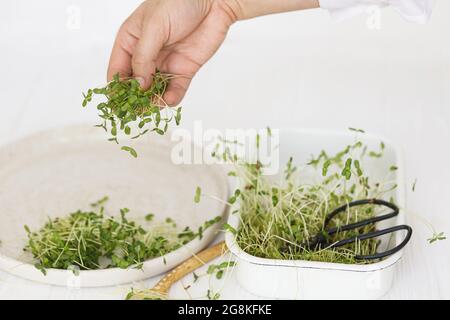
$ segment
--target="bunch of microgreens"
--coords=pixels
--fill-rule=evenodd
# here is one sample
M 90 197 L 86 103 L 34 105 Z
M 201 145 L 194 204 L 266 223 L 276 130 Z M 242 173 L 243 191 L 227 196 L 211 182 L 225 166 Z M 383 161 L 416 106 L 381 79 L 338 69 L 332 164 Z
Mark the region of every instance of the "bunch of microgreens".
M 377 249 L 378 241 L 373 239 L 344 246 L 330 249 L 313 250 L 299 245 L 307 242 L 322 231 L 325 218 L 332 210 L 344 204 L 357 199 L 368 198 L 380 198 L 386 191 L 382 189 L 382 184 L 374 185 L 369 183 L 369 177 L 364 175 L 360 160 L 354 158 L 357 152 L 362 150 L 362 144 L 357 142 L 335 155 L 330 156 L 323 150 L 317 158 L 311 160 L 308 165 L 318 170 L 323 177 L 322 182 L 310 184 L 302 183 L 295 174 L 298 169 L 294 166 L 292 157 L 287 164 L 283 181 L 275 183 L 262 175 L 262 166 L 252 165 L 237 168 L 237 176 L 245 181 L 245 186 L 239 192 L 241 224 L 236 233 L 238 245 L 245 251 L 255 256 L 274 259 L 305 260 L 344 263 L 362 263 L 354 259 L 355 255 L 363 255 L 374 254 Z M 346 214 L 342 214 L 333 220 L 334 226 L 357 222 L 374 216 L 375 212 L 374 208 L 370 206 L 349 209 Z M 334 242 L 374 230 L 374 225 L 369 225 L 359 230 L 337 233 L 331 241 Z M 390 186 L 391 190 L 397 186 Z
M 86 270 L 110 268 L 114 267 L 123 268 L 142 268 L 143 262 L 149 259 L 162 256 L 178 248 L 196 238 L 202 238 L 204 230 L 221 220 L 221 216 L 205 222 L 196 232 L 187 227 L 181 232 L 177 231 L 176 224 L 172 219 L 168 218 L 164 224 L 156 225 L 146 228 L 126 218 L 127 208 L 120 210 L 120 217 L 106 216 L 103 204 L 109 199 L 105 197 L 96 203 L 92 204 L 92 211 L 77 211 L 67 216 L 50 220 L 39 230 L 33 232 L 25 225 L 25 229 L 28 235 L 28 242 L 24 250 L 32 253 L 37 262 L 35 266 L 45 274 L 48 268 L 75 270 Z M 147 222 L 152 222 L 154 215 L 149 214 L 144 217 Z
M 148 90 L 141 90 L 139 82 L 135 79 L 120 79 L 117 73 L 106 86 L 101 88 L 89 89 L 86 94 L 83 94 L 84 98 L 82 105 L 84 108 L 91 101 L 94 95 L 100 95 L 105 97 L 106 101 L 98 104 L 99 116 L 103 121 L 95 127 L 103 128 L 106 132 L 110 132 L 111 136 L 109 140 L 119 144 L 118 133 L 121 131 L 132 139 L 136 139 L 144 135 L 149 132 L 155 132 L 163 136 L 167 131 L 169 124 L 173 119 L 179 125 L 181 118 L 181 107 L 175 108 L 168 108 L 162 97 L 168 87 L 170 80 L 175 76 L 157 71 L 154 76 L 151 86 Z M 137 153 L 131 146 L 123 146 L 122 150 L 130 153 L 133 157 L 137 157 Z
M 365 171 L 363 165 L 366 158 L 378 159 L 383 157 L 385 146 L 382 141 L 378 150 L 371 150 L 358 139 L 358 135 L 364 134 L 364 130 L 350 128 L 355 134 L 355 141 L 336 154 L 330 155 L 325 151 L 321 151 L 317 157 L 313 157 L 306 167 L 300 170 L 295 166 L 292 158 L 288 161 L 282 178 L 277 182 L 263 174 L 264 166 L 261 162 L 249 163 L 242 160 L 235 154 L 231 154 L 231 148 L 225 147 L 223 153 L 215 151 L 213 155 L 222 160 L 226 160 L 235 166 L 229 175 L 238 178 L 240 186 L 228 201 L 230 206 L 239 200 L 239 209 L 232 212 L 232 214 L 239 213 L 241 221 L 239 229 L 235 230 L 232 226 L 225 224 L 225 229 L 235 235 L 238 244 L 246 252 L 255 256 L 273 259 L 303 260 L 355 264 L 364 264 L 370 261 L 355 260 L 355 255 L 370 255 L 376 253 L 379 241 L 375 239 L 359 241 L 337 248 L 321 248 L 315 250 L 299 245 L 307 242 L 316 235 L 322 232 L 325 218 L 333 209 L 355 200 L 371 198 L 386 198 L 397 186 L 394 181 L 389 180 L 390 175 L 399 168 L 393 165 L 386 171 L 386 181 L 373 181 Z M 379 213 L 373 205 L 352 208 L 334 218 L 330 227 L 336 227 L 370 218 Z M 330 243 L 374 231 L 375 225 L 369 225 L 357 230 L 336 233 L 330 240 Z M 301 174 L 309 170 L 321 177 L 318 182 L 302 181 Z M 201 188 L 197 188 L 194 201 L 199 202 L 202 195 Z M 260 136 L 257 136 L 256 146 L 259 153 Z M 443 233 L 433 239 L 444 239 Z M 271 135 L 270 128 L 266 134 Z M 395 201 L 390 198 L 386 200 Z M 224 142 L 229 144 L 234 142 Z

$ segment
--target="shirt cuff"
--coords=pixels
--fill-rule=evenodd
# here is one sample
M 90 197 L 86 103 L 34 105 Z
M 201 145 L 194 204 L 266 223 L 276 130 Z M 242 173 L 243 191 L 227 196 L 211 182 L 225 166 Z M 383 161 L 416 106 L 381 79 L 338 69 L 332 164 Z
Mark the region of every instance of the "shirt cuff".
M 405 19 L 412 22 L 421 23 L 427 23 L 429 20 L 434 6 L 435 0 L 338 0 L 319 0 L 320 7 L 328 10 L 333 18 L 339 20 L 343 20 L 356 15 L 368 12 L 368 10 L 374 6 L 380 8 L 388 6 L 392 7 L 397 12 Z

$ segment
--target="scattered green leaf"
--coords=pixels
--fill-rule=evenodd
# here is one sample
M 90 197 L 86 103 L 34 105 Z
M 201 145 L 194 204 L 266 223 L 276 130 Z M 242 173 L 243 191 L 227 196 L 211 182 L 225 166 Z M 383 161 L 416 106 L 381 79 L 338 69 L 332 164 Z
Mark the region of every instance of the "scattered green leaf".
M 434 233 L 431 238 L 427 239 L 427 241 L 431 244 L 438 241 L 446 240 L 446 237 L 444 233 L 442 232 L 438 233 Z
M 134 158 L 137 158 L 138 156 L 137 152 L 135 151 L 136 150 L 128 146 L 123 146 L 121 149 L 125 151 L 130 153 Z
M 195 192 L 194 201 L 195 203 L 199 203 L 201 198 L 202 192 L 200 187 L 197 187 Z

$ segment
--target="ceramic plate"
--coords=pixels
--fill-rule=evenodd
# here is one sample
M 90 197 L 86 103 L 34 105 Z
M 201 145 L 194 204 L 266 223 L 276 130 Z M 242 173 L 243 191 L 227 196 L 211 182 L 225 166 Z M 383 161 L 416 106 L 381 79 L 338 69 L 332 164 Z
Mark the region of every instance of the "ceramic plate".
M 136 160 L 114 143 L 106 141 L 107 135 L 101 129 L 88 127 L 68 127 L 36 134 L 0 148 L 0 268 L 15 275 L 32 280 L 55 285 L 89 287 L 115 285 L 145 279 L 167 271 L 208 245 L 214 238 L 221 225 L 217 224 L 206 232 L 203 237 L 163 257 L 152 259 L 145 262 L 142 270 L 113 268 L 109 269 L 81 271 L 77 278 L 71 271 L 50 269 L 46 276 L 36 269 L 31 255 L 23 251 L 26 240 L 25 223 L 34 231 L 42 226 L 48 218 L 62 216 L 79 209 L 88 209 L 90 204 L 105 196 L 110 197 L 105 209 L 110 214 L 116 214 L 120 208 L 130 208 L 129 217 L 143 223 L 146 213 L 155 213 L 156 220 L 164 221 L 167 216 L 173 218 L 180 228 L 188 226 L 195 231 L 204 221 L 227 214 L 224 205 L 216 201 L 204 198 L 199 204 L 194 204 L 193 197 L 197 186 L 222 199 L 227 199 L 228 188 L 226 176 L 219 167 L 204 165 L 176 165 L 171 161 L 172 143 L 168 137 L 153 135 L 140 139 L 133 145 L 140 155 Z

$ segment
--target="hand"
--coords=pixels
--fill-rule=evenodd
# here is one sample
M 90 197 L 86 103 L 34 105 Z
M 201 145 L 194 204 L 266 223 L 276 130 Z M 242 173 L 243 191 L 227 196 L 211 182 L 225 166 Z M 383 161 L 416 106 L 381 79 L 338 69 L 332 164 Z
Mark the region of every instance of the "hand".
M 121 77 L 134 77 L 140 82 L 142 89 L 147 89 L 151 85 L 152 77 L 156 69 L 177 76 L 171 81 L 163 98 L 168 105 L 177 105 L 184 96 L 192 78 L 202 65 L 207 62 L 222 44 L 230 27 L 235 21 L 273 13 L 312 8 L 317 8 L 319 4 L 318 0 L 171 0 L 147 0 L 139 6 L 123 24 L 118 32 L 111 56 L 108 71 L 108 80 L 112 79 L 113 75 L 119 73 Z
M 222 44 L 229 28 L 237 19 L 236 15 L 226 0 L 147 0 L 139 6 L 123 24 L 118 32 L 112 52 L 108 70 L 108 82 L 117 72 L 122 77 L 135 77 L 140 83 L 142 88 L 146 89 L 150 86 L 154 72 L 158 69 L 163 72 L 176 75 L 171 81 L 163 98 L 168 105 L 177 105 L 183 98 L 188 88 L 192 78 L 203 64 L 207 62 Z

